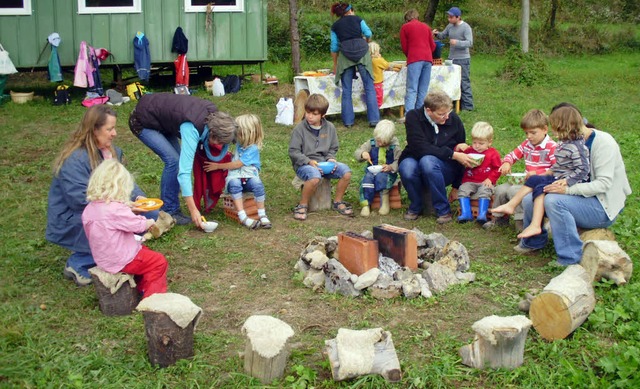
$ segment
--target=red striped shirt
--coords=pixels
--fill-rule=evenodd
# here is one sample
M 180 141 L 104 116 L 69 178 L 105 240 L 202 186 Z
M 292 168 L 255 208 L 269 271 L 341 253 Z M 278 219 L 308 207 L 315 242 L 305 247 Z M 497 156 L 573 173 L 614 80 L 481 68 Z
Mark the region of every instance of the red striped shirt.
M 557 144 L 547 135 L 540 144 L 535 146 L 528 140 L 526 140 L 515 149 L 504 157 L 503 162 L 508 162 L 513 166 L 515 162 L 521 159 L 524 159 L 526 172 L 533 171 L 537 174 L 541 174 L 548 170 L 555 162 L 555 157 L 554 155 Z

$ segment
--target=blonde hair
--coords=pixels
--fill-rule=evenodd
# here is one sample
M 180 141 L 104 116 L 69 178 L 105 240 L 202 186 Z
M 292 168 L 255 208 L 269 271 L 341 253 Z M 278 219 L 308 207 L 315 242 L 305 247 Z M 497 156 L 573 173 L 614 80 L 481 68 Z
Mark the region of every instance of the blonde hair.
M 134 181 L 133 177 L 125 167 L 116 159 L 110 159 L 104 161 L 96 167 L 90 177 L 87 189 L 87 201 L 93 201 L 100 200 L 108 202 L 110 201 L 125 202 L 129 201 L 134 188 Z
M 435 90 L 437 91 L 429 92 L 425 98 L 424 102 L 424 106 L 429 109 L 433 112 L 439 109 L 443 108 L 448 109 L 452 109 L 453 105 L 451 98 L 444 92 L 440 90 Z
M 573 140 L 581 138 L 586 130 L 583 119 L 579 111 L 574 108 L 565 106 L 554 110 L 549 117 L 552 130 L 557 138 L 562 141 L 569 140 Z
M 489 123 L 480 121 L 482 122 L 476 122 L 472 128 L 471 135 L 473 139 L 484 140 L 491 142 L 493 141 L 493 136 L 494 132 L 493 128 Z
M 95 130 L 99 129 L 105 125 L 109 116 L 117 117 L 116 112 L 107 105 L 99 104 L 88 108 L 77 128 L 67 141 L 62 150 L 56 159 L 53 164 L 53 174 L 57 177 L 66 159 L 67 159 L 77 150 L 82 148 L 87 150 L 91 170 L 94 170 L 100 163 L 102 159 L 95 134 Z M 115 158 L 116 152 L 113 144 L 110 148 L 111 153 Z
M 236 140 L 239 145 L 246 148 L 251 145 L 255 144 L 258 148 L 262 148 L 264 136 L 262 125 L 259 117 L 253 114 L 244 114 L 246 115 L 241 115 L 236 118 L 236 122 L 238 127 L 236 131 Z
M 233 142 L 237 126 L 233 117 L 225 112 L 218 111 L 208 115 L 206 119 L 209 130 L 209 141 L 218 144 L 229 144 Z
M 520 127 L 524 130 L 528 130 L 536 128 L 543 128 L 547 127 L 548 123 L 548 118 L 546 114 L 542 111 L 538 109 L 532 109 L 525 114 L 522 119 L 520 123 Z
M 374 41 L 370 41 L 369 44 L 369 50 L 372 57 L 376 58 L 381 56 L 380 51 L 380 47 L 378 43 Z
M 375 128 L 373 133 L 374 139 L 384 145 L 389 145 L 395 135 L 396 130 L 393 122 L 384 118 L 383 120 L 379 121 Z

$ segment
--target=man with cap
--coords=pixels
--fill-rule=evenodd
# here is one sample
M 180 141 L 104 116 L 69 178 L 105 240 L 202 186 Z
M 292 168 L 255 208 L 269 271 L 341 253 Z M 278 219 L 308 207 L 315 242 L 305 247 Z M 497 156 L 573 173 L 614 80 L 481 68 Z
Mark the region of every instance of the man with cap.
M 473 36 L 471 27 L 461 19 L 461 10 L 457 7 L 452 7 L 447 11 L 449 23 L 445 29 L 441 32 L 436 29 L 433 30 L 434 36 L 441 40 L 449 38 L 450 47 L 449 58 L 455 64 L 460 65 L 462 69 L 461 90 L 461 109 L 471 111 L 474 109 L 473 98 L 470 80 L 470 57 L 469 48 L 473 46 Z

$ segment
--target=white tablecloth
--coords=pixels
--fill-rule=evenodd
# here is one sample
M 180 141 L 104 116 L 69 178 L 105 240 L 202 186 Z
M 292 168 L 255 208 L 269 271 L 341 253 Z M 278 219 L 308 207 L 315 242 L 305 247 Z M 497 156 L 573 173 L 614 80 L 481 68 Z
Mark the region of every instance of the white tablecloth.
M 302 89 L 308 89 L 310 94 L 319 93 L 324 95 L 328 100 L 330 104 L 327 115 L 341 113 L 341 97 L 342 91 L 341 86 L 336 86 L 334 82 L 334 75 L 320 77 L 312 77 L 298 76 L 294 78 L 296 95 Z M 457 65 L 450 66 L 433 66 L 431 72 L 430 91 L 439 89 L 444 91 L 453 101 L 460 100 L 461 67 Z M 400 72 L 384 71 L 384 91 L 382 108 L 403 106 L 406 90 L 406 78 L 407 70 L 405 66 Z M 353 81 L 353 103 L 355 112 L 362 112 L 366 110 L 363 86 L 360 78 Z

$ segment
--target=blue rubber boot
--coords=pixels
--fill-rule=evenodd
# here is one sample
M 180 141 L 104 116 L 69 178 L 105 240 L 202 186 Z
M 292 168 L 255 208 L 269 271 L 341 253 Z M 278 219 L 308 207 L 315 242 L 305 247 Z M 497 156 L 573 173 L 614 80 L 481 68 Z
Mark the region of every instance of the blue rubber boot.
M 459 200 L 461 213 L 457 220 L 458 223 L 465 223 L 473 220 L 472 210 L 471 209 L 470 198 L 466 197 L 460 197 Z
M 490 203 L 490 199 L 488 198 L 479 198 L 478 201 L 478 215 L 476 221 L 479 223 L 483 224 L 488 221 L 486 216 Z

